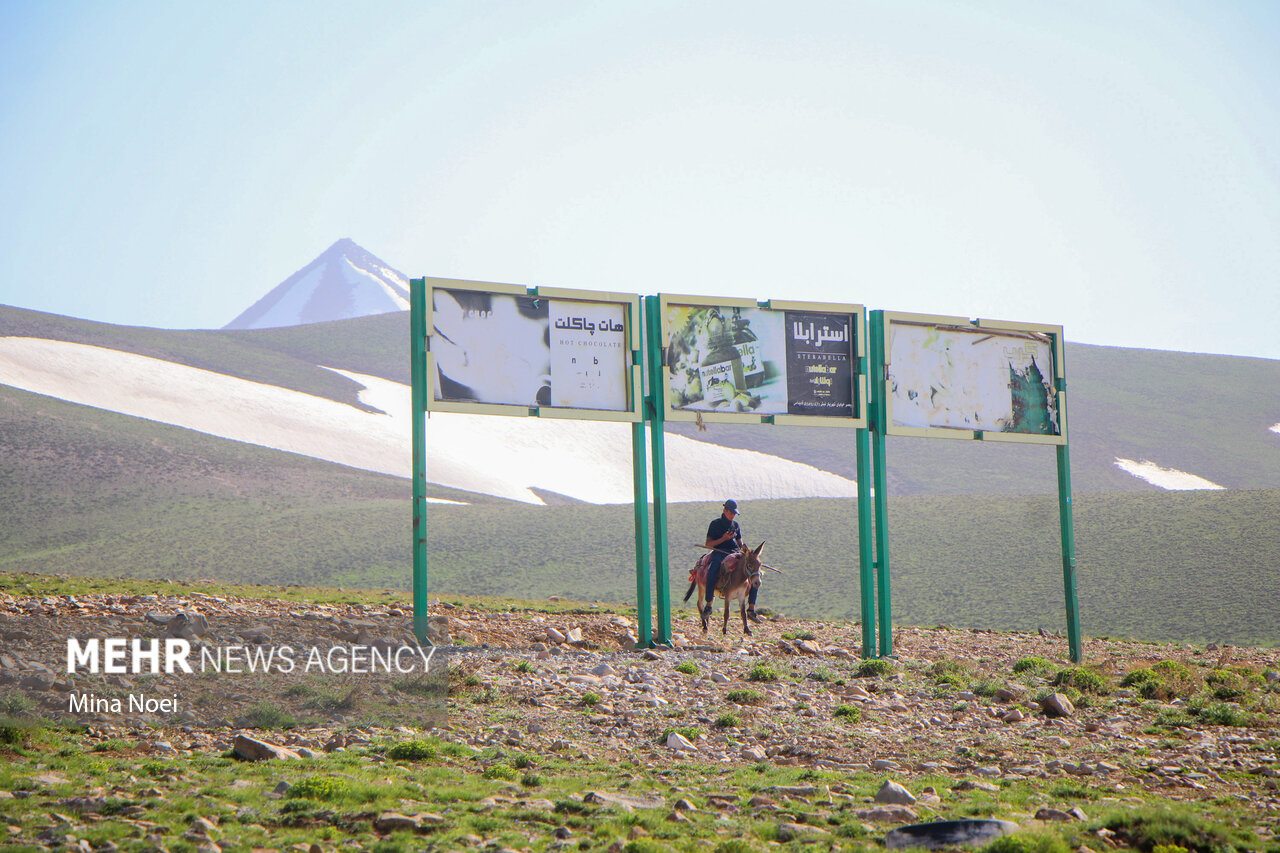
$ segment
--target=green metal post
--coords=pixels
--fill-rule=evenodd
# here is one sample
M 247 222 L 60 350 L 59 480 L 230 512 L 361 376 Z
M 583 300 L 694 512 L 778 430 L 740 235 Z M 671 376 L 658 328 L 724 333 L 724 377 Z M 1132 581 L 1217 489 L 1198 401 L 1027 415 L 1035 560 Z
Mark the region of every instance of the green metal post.
M 868 429 L 856 429 L 856 463 L 860 583 L 862 626 L 862 655 L 864 659 L 874 658 L 876 654 L 876 623 L 874 591 L 875 587 L 874 572 L 873 533 L 870 464 L 870 438 Z
M 645 424 L 641 421 L 632 424 L 632 437 L 635 545 L 638 629 L 637 637 L 641 646 L 646 648 L 652 646 L 649 559 L 649 536 L 645 434 Z
M 871 389 L 871 429 L 875 542 L 879 613 L 879 656 L 885 657 L 893 654 L 892 639 L 891 594 L 887 503 L 887 486 L 885 437 L 887 410 L 885 398 L 885 349 L 883 311 L 871 311 L 870 321 L 871 373 L 869 382 Z
M 1056 446 L 1062 559 L 1070 660 L 1074 663 L 1081 663 L 1083 656 L 1077 597 L 1076 559 L 1074 536 L 1069 450 L 1068 446 L 1064 444 Z
M 420 644 L 427 642 L 428 610 L 427 502 L 426 497 L 426 455 L 425 436 L 428 384 L 426 346 L 427 336 L 426 321 L 426 305 L 427 291 L 425 279 L 413 279 L 410 284 L 410 302 L 412 429 L 413 550 L 412 555 L 413 615 L 414 634 Z
M 667 645 L 671 644 L 671 618 L 669 552 L 668 547 L 665 462 L 664 412 L 662 390 L 664 371 L 662 352 L 660 304 L 658 296 L 645 296 L 644 301 L 649 367 L 649 387 L 648 400 L 651 416 L 651 444 L 653 495 L 654 567 L 656 584 L 658 616 L 657 644 Z

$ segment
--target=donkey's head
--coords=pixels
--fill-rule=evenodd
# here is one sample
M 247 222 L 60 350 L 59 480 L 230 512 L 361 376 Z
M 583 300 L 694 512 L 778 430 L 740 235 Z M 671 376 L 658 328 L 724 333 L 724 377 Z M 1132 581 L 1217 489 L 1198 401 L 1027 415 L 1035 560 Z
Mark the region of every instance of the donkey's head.
M 755 550 L 743 548 L 743 565 L 751 589 L 758 588 L 762 583 L 760 555 L 765 544 L 764 540 Z

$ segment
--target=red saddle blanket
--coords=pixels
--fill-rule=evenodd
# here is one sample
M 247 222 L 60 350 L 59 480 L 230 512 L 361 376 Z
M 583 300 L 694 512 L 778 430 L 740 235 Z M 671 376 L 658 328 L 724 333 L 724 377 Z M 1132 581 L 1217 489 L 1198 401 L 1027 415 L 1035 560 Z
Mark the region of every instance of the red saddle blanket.
M 738 560 L 738 554 L 732 554 L 725 557 L 721 564 L 716 591 L 721 594 L 728 589 L 729 577 L 735 567 Z M 699 579 L 704 581 L 708 570 L 711 555 L 710 551 L 700 557 L 690 572 L 689 583 L 696 583 Z

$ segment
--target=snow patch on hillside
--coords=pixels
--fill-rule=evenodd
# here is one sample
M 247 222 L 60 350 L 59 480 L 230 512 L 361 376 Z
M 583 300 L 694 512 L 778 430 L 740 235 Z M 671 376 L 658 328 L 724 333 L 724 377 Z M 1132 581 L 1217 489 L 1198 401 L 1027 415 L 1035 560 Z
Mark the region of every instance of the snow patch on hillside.
M 1223 490 L 1225 487 L 1193 474 L 1170 468 L 1165 468 L 1147 460 L 1139 462 L 1117 457 L 1114 464 L 1126 472 L 1159 488 L 1167 490 Z
M 393 476 L 408 477 L 411 469 L 411 393 L 407 385 L 347 371 L 335 371 L 361 385 L 360 399 L 381 412 L 373 413 L 304 393 L 161 360 L 94 346 L 42 339 L 0 337 L 0 383 L 69 401 Z M 427 420 L 428 480 L 436 484 L 533 503 L 543 502 L 531 489 L 543 489 L 590 503 L 629 503 L 632 499 L 631 429 L 629 424 L 549 420 L 435 413 Z M 721 501 L 727 498 L 851 497 L 857 494 L 855 482 L 806 465 L 751 451 L 730 449 L 669 434 L 666 445 L 668 499 L 674 501 Z

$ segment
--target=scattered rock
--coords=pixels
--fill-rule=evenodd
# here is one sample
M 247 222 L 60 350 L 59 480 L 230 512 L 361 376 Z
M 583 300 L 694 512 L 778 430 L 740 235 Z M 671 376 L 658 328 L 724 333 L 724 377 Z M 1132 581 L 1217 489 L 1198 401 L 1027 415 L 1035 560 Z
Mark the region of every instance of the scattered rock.
M 785 822 L 778 825 L 776 838 L 780 842 L 785 843 L 803 837 L 823 837 L 831 835 L 828 831 L 814 826 Z
M 233 745 L 233 753 L 244 760 L 257 761 L 276 759 L 300 759 L 299 753 L 291 749 L 247 736 L 243 734 L 238 734 Z
M 900 784 L 890 780 L 886 780 L 874 796 L 874 801 L 883 804 L 910 805 L 916 803 L 916 798 L 913 794 Z
M 1056 718 L 1073 716 L 1075 710 L 1074 706 L 1066 696 L 1060 693 L 1054 693 L 1041 703 L 1043 709 L 1047 716 Z
M 693 744 L 678 732 L 670 732 L 665 743 L 667 747 L 681 751 L 693 752 L 697 749 Z
M 918 819 L 918 813 L 904 805 L 882 805 L 867 809 L 854 810 L 854 814 L 860 819 L 875 822 L 904 822 Z
M 587 804 L 608 805 L 619 807 L 627 811 L 635 809 L 650 809 L 663 808 L 666 804 L 662 798 L 647 798 L 638 796 L 596 791 L 591 791 L 586 794 L 583 799 Z
M 382 833 L 388 833 L 398 830 L 420 828 L 422 821 L 420 815 L 406 815 L 398 812 L 386 811 L 373 820 L 372 825 L 375 831 Z

